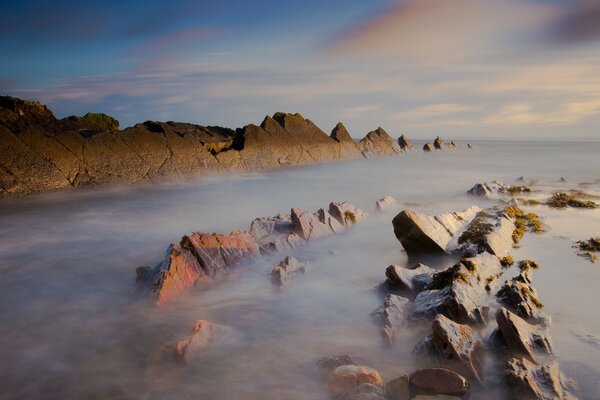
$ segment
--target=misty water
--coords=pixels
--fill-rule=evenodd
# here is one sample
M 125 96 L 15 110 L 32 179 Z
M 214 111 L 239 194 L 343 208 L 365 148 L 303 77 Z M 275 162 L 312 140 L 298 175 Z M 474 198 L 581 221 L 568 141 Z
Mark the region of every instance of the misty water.
M 431 322 L 405 322 L 393 346 L 385 346 L 369 314 L 382 303 L 382 294 L 373 288 L 385 279 L 385 268 L 391 264 L 412 265 L 393 233 L 391 219 L 402 207 L 428 213 L 461 210 L 471 204 L 490 206 L 496 202 L 472 199 L 464 193 L 475 183 L 496 179 L 512 184 L 519 175 L 540 190 L 577 188 L 579 183 L 600 178 L 600 143 L 476 142 L 476 150 L 408 154 L 400 157 L 352 161 L 259 173 L 207 178 L 194 182 L 123 187 L 44 195 L 25 199 L 0 200 L 0 399 L 328 399 L 327 388 L 314 363 L 325 354 L 352 354 L 380 372 L 386 382 L 430 363 L 411 354 L 415 344 L 431 330 Z M 274 287 L 268 274 L 275 263 L 288 254 L 273 255 L 236 269 L 208 287 L 194 289 L 159 309 L 135 290 L 135 267 L 157 264 L 168 245 L 190 231 L 221 232 L 248 228 L 252 218 L 286 212 L 292 207 L 314 210 L 344 199 L 371 213 L 370 218 L 339 235 L 314 241 L 290 253 L 314 265 L 307 274 L 295 277 L 283 291 Z M 574 241 L 600 235 L 600 210 L 559 210 L 542 207 L 524 207 L 543 216 L 549 232 L 526 235 L 513 255 L 516 259 L 533 258 L 542 265 L 533 275 L 534 284 L 552 320 L 551 330 L 555 354 L 564 373 L 578 382 L 581 398 L 600 399 L 600 266 L 575 255 L 571 247 Z M 162 345 L 188 336 L 195 320 L 204 319 L 235 328 L 236 340 L 213 348 L 187 366 L 153 367 L 152 357 Z M 488 388 L 474 398 L 508 398 L 488 361 Z M 372 213 L 375 201 L 389 193 L 401 203 L 399 209 L 379 214 Z M 436 269 L 452 264 L 452 258 L 426 260 Z M 595 184 L 584 190 L 598 194 L 600 185 Z

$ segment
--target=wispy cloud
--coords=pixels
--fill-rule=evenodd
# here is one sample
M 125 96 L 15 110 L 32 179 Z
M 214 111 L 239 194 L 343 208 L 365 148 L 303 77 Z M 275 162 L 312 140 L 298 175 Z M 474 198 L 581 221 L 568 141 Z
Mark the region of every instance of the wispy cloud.
M 459 114 L 481 110 L 481 106 L 476 106 L 452 103 L 444 103 L 442 104 L 433 104 L 419 107 L 404 111 L 396 112 L 392 113 L 388 118 L 388 120 L 393 121 L 422 120 Z

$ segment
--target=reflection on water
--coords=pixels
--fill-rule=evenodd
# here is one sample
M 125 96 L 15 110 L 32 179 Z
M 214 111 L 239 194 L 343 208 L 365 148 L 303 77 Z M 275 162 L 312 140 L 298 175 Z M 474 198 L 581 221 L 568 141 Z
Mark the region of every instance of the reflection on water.
M 135 187 L 42 196 L 34 199 L 3 199 L 0 205 L 0 398 L 13 399 L 182 399 L 327 399 L 327 393 L 314 365 L 316 359 L 326 354 L 347 353 L 360 357 L 389 380 L 425 364 L 410 353 L 415 343 L 428 333 L 429 324 L 408 323 L 393 347 L 385 348 L 368 314 L 382 303 L 382 295 L 372 288 L 383 280 L 385 268 L 391 263 L 402 264 L 409 262 L 392 232 L 391 222 L 394 212 L 377 215 L 339 236 L 316 241 L 292 254 L 315 265 L 308 274 L 295 277 L 285 290 L 274 289 L 267 272 L 284 255 L 261 259 L 203 290 L 193 290 L 167 306 L 156 310 L 135 293 L 135 267 L 157 263 L 168 243 L 193 230 L 226 232 L 247 226 L 253 218 L 287 211 L 293 206 L 312 210 L 325 206 L 332 200 L 348 200 L 371 212 L 377 199 L 389 194 L 412 208 L 431 213 L 462 208 L 474 202 L 463 194 L 475 182 L 497 179 L 512 183 L 517 176 L 539 180 L 539 188 L 575 187 L 578 182 L 599 178 L 600 144 L 481 142 L 475 150 L 416 155 L 376 160 L 365 160 L 230 177 L 212 178 L 195 183 Z M 552 229 L 546 234 L 526 237 L 515 257 L 537 259 L 543 267 L 534 273 L 534 283 L 553 321 L 552 332 L 557 355 L 564 371 L 578 380 L 587 398 L 599 398 L 600 350 L 579 339 L 575 333 L 600 334 L 600 316 L 596 309 L 600 268 L 573 254 L 571 241 L 600 234 L 600 212 L 538 209 Z M 194 320 L 206 319 L 233 327 L 240 335 L 235 345 L 214 348 L 187 368 L 154 368 L 150 358 L 161 345 L 188 335 Z M 430 260 L 439 268 L 452 260 Z M 564 175 L 570 183 L 556 183 Z

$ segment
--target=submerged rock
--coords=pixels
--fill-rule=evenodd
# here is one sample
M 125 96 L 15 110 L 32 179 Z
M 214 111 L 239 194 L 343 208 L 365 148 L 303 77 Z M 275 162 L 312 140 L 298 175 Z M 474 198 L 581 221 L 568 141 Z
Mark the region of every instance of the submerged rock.
M 272 270 L 271 274 L 273 283 L 280 286 L 284 286 L 291 280 L 293 276 L 300 273 L 301 274 L 305 273 L 309 269 L 309 264 L 305 262 L 301 262 L 292 256 L 288 256 L 283 260 L 276 264 Z
M 172 349 L 176 357 L 182 361 L 189 362 L 199 357 L 210 347 L 215 344 L 232 338 L 234 331 L 229 327 L 217 324 L 204 320 L 197 320 L 194 325 L 190 336 L 171 345 L 167 345 L 167 349 Z
M 333 202 L 329 204 L 329 214 L 335 218 L 343 227 L 348 227 L 357 223 L 366 218 L 369 215 L 349 202 Z
M 445 213 L 434 216 L 430 216 L 412 211 L 405 210 L 394 217 L 393 222 L 394 232 L 409 256 L 418 254 L 435 253 L 449 253 L 456 247 L 454 243 L 457 235 L 466 228 L 481 209 L 475 206 L 472 206 L 461 212 Z
M 415 371 L 410 375 L 409 380 L 410 384 L 418 394 L 426 394 L 435 395 L 437 394 L 463 396 L 470 390 L 470 383 L 461 375 L 453 371 L 443 368 L 428 368 Z
M 511 356 L 524 357 L 536 364 L 535 350 L 538 349 L 548 354 L 552 354 L 552 348 L 548 333 L 543 328 L 533 326 L 518 316 L 503 308 L 496 311 L 496 319 L 498 326 L 498 330 L 502 340 L 510 352 Z
M 415 147 L 412 144 L 404 134 L 402 134 L 398 139 L 398 144 L 401 149 L 406 151 L 411 150 Z
M 481 343 L 477 338 L 474 330 L 469 326 L 459 324 L 442 315 L 438 315 L 433 322 L 433 328 L 432 343 L 434 348 L 443 367 L 450 369 L 476 381 L 483 382 L 483 363 L 482 359 L 483 351 L 483 347 Z
M 446 145 L 442 138 L 440 136 L 437 136 L 433 144 L 435 149 L 440 150 L 442 150 Z
M 381 334 L 385 341 L 387 343 L 391 344 L 394 340 L 396 330 L 400 324 L 404 317 L 404 310 L 409 301 L 409 300 L 403 297 L 391 294 L 386 296 L 383 305 L 372 312 L 371 314 L 377 323 L 381 325 Z
M 351 356 L 347 355 L 335 355 L 333 356 L 327 356 L 323 357 L 316 362 L 316 364 L 320 371 L 323 376 L 328 377 L 329 373 L 338 367 L 345 365 L 357 365 L 357 363 L 353 360 Z
M 383 380 L 377 371 L 369 367 L 360 365 L 343 365 L 331 371 L 328 377 L 328 385 L 330 394 L 334 397 L 340 396 L 349 391 L 354 389 L 363 384 L 371 384 L 383 388 L 384 386 Z
M 435 149 L 434 148 L 431 144 L 432 143 L 426 143 L 423 147 L 423 151 L 427 152 L 431 152 Z
M 513 358 L 508 361 L 506 373 L 508 382 L 512 388 L 516 398 L 526 400 L 551 400 L 576 399 L 571 395 L 565 389 L 558 365 L 555 361 L 539 365 L 534 363 L 525 358 Z
M 474 196 L 485 198 L 492 198 L 497 197 L 503 195 L 508 195 L 512 196 L 525 193 L 530 193 L 531 189 L 526 186 L 508 185 L 498 181 L 494 180 L 491 182 L 477 183 L 470 189 L 469 189 L 467 193 Z
M 381 212 L 395 207 L 398 205 L 396 199 L 389 195 L 382 198 L 376 202 L 375 209 L 377 212 Z

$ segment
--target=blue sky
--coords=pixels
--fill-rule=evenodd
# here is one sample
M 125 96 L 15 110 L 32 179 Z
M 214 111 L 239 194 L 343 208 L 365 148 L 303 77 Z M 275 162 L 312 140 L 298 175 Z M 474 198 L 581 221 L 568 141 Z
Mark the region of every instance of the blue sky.
M 0 93 L 46 102 L 58 117 L 94 111 L 114 115 L 124 127 L 146 120 L 173 120 L 234 127 L 260 122 L 265 115 L 278 111 L 299 112 L 328 131 L 341 119 L 356 138 L 381 125 L 394 137 L 404 133 L 413 138 L 429 138 L 439 135 L 457 138 L 536 138 L 597 139 L 600 116 L 600 2 L 593 0 L 551 1 L 517 0 L 422 0 L 236 1 L 58 1 L 51 3 L 24 1 L 5 4 L 0 19 L 0 52 L 6 56 L 0 66 Z

